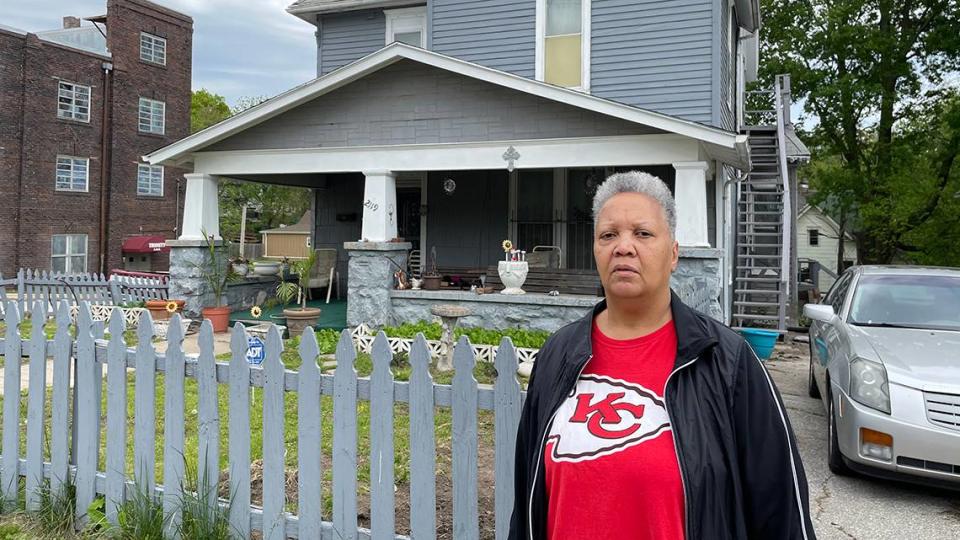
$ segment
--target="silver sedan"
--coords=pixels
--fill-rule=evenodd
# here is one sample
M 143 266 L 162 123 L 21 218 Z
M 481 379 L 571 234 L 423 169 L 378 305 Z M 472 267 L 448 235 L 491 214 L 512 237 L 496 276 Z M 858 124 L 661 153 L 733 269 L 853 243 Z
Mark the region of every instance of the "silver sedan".
M 956 489 L 960 489 L 960 270 L 901 266 L 867 266 L 850 268 L 838 279 L 821 304 L 806 304 L 804 314 L 813 321 L 810 328 L 810 356 L 809 395 L 822 398 L 828 413 L 828 460 L 831 471 L 840 475 L 852 470 L 866 474 Z

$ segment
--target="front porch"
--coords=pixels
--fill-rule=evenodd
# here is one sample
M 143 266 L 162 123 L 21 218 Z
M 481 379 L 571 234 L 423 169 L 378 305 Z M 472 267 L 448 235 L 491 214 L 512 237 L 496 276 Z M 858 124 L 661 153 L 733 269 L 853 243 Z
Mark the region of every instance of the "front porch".
M 454 291 L 395 291 L 393 271 L 406 267 L 411 250 L 419 250 L 423 265 L 484 271 L 503 258 L 501 243 L 506 238 L 529 253 L 536 246 L 554 246 L 559 268 L 593 271 L 591 198 L 598 184 L 615 171 L 641 169 L 662 178 L 671 188 L 677 201 L 677 239 L 681 245 L 681 260 L 673 288 L 703 311 L 723 320 L 726 316 L 722 300 L 728 267 L 724 251 L 731 194 L 725 164 L 742 165 L 746 144 L 735 134 L 528 80 L 397 44 L 147 157 L 151 163 L 193 163 L 195 173 L 189 174 L 181 242 L 172 242 L 174 260 L 206 233 L 218 236 L 217 184 L 221 178 L 302 186 L 314 189 L 312 247 L 339 249 L 338 270 L 348 289 L 347 325 L 382 325 L 427 318 L 429 304 L 454 302 L 469 305 L 475 315 L 464 324 L 493 327 L 524 326 L 553 330 L 585 313 L 601 298 L 596 295 L 483 295 Z

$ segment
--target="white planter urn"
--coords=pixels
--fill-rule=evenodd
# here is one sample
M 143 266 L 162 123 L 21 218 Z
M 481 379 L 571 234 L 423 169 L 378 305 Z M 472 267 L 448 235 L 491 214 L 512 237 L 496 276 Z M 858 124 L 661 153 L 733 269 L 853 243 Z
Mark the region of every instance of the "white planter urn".
M 499 261 L 498 266 L 498 271 L 501 281 L 505 287 L 500 293 L 510 295 L 526 294 L 521 288 L 528 274 L 529 269 L 527 261 Z

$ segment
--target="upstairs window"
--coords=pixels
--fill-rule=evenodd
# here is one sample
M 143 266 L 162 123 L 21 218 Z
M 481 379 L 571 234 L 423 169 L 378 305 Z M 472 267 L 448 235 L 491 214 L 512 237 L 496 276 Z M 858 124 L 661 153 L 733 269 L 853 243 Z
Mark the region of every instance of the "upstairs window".
M 818 229 L 808 229 L 808 244 L 811 246 L 819 246 L 819 237 L 820 237 Z
M 84 122 L 89 122 L 90 100 L 90 87 L 72 83 L 60 81 L 58 89 L 58 107 L 57 114 L 59 118 Z
M 54 272 L 70 274 L 86 272 L 87 264 L 87 244 L 88 237 L 84 234 L 61 234 L 52 236 L 52 248 L 51 267 Z
M 63 191 L 88 192 L 88 182 L 89 160 L 85 158 L 74 157 L 70 156 L 57 156 L 56 171 L 56 181 L 55 185 L 57 191 Z
M 163 166 L 159 165 L 138 164 L 137 194 L 144 196 L 155 196 L 159 197 L 163 195 Z
M 140 59 L 144 61 L 162 65 L 166 65 L 166 39 L 146 33 L 140 33 Z
M 589 91 L 589 56 L 590 0 L 537 0 L 537 58 L 536 73 L 537 79 L 554 85 Z
M 139 132 L 148 133 L 163 135 L 165 128 L 165 104 L 164 102 L 141 97 L 139 100 Z
M 426 48 L 426 11 L 424 7 L 414 7 L 401 9 L 385 10 L 386 24 L 386 32 L 385 41 L 387 45 L 395 42 L 399 42 L 418 47 Z

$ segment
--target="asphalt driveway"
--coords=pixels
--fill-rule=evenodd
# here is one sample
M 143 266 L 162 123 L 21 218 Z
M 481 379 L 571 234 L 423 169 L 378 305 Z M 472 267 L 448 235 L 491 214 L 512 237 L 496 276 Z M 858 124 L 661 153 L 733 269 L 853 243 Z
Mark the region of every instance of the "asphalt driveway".
M 956 493 L 866 477 L 839 477 L 832 474 L 827 467 L 827 422 L 824 408 L 819 400 L 808 398 L 806 390 L 808 358 L 807 344 L 793 343 L 779 346 L 766 366 L 780 389 L 797 437 L 809 484 L 812 514 L 818 539 L 960 540 L 960 493 Z

